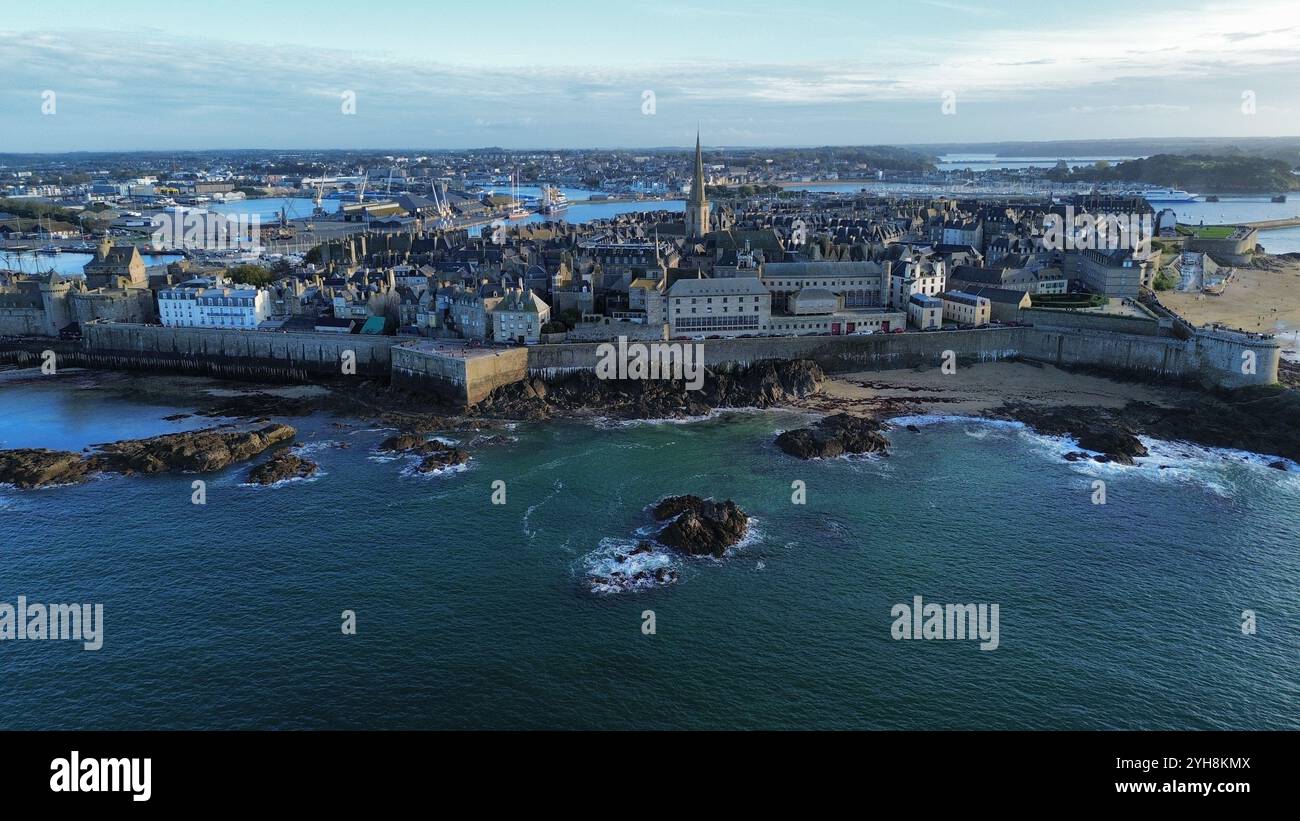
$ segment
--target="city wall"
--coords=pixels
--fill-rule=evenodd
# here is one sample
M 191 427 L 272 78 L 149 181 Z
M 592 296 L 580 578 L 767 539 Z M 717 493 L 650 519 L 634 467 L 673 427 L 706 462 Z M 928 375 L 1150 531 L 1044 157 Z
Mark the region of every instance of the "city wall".
M 600 343 L 554 344 L 508 349 L 457 359 L 396 343 L 393 337 L 184 328 L 108 323 L 84 324 L 82 343 L 28 342 L 58 349 L 61 366 L 165 371 L 271 382 L 302 381 L 341 375 L 345 351 L 355 352 L 356 374 L 414 389 L 429 390 L 467 405 L 479 401 L 496 388 L 534 375 L 549 379 L 596 367 Z M 1186 339 L 1154 334 L 1117 332 L 1108 327 L 1130 330 L 1128 322 L 1107 325 L 1103 316 L 1071 315 L 1055 324 L 1042 312 L 1033 327 L 1005 327 L 976 330 L 832 337 L 820 336 L 710 340 L 702 342 L 706 366 L 717 368 L 743 366 L 767 359 L 811 359 L 830 374 L 941 365 L 945 351 L 952 351 L 961 365 L 1021 358 L 1067 367 L 1100 368 L 1150 378 L 1232 388 L 1277 382 L 1281 346 L 1276 340 L 1202 329 Z M 35 350 L 19 351 L 13 341 L 1 344 L 0 363 L 32 364 Z
M 83 326 L 82 366 L 175 371 L 238 378 L 301 381 L 314 377 L 341 376 L 346 352 L 351 351 L 355 357 L 356 374 L 387 379 L 391 365 L 392 337 L 321 333 L 250 332 L 233 329 L 187 328 L 114 323 L 92 323 Z

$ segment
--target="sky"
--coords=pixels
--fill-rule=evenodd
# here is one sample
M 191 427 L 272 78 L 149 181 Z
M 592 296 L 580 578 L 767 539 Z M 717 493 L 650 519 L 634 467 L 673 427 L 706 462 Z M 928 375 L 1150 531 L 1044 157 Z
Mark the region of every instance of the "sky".
M 945 143 L 1024 140 L 1300 135 L 1300 3 L 1295 0 L 1183 0 L 1177 3 L 908 0 L 658 2 L 382 0 L 371 4 L 333 0 L 223 0 L 219 3 L 61 0 L 57 3 L 7 3 L 0 24 L 0 152 L 241 148 L 558 148 L 686 146 L 699 128 L 708 145 L 759 146 Z

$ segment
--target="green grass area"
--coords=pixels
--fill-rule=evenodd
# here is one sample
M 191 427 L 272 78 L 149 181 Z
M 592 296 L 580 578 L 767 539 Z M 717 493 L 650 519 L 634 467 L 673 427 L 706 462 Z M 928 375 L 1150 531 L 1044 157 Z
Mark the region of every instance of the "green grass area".
M 1100 307 L 1108 303 L 1108 298 L 1104 296 L 1095 294 L 1046 294 L 1031 296 L 1032 306 L 1042 308 L 1079 309 Z
M 1204 226 L 1192 226 L 1179 224 L 1177 228 L 1178 233 L 1201 239 L 1228 239 L 1236 230 L 1235 226 L 1212 225 Z

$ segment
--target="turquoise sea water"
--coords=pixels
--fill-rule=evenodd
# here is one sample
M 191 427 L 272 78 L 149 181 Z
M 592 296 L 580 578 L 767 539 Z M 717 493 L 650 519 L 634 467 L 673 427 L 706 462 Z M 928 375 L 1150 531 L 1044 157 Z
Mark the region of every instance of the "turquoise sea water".
M 0 641 L 5 700 L 0 728 L 1293 728 L 1300 726 L 1300 598 L 1300 473 L 1270 470 L 1258 459 L 1163 443 L 1141 469 L 1072 464 L 1060 458 L 1069 445 L 1004 424 L 925 419 L 920 435 L 899 429 L 889 458 L 800 462 L 775 450 L 773 437 L 803 418 L 779 412 L 725 414 L 691 423 L 518 425 L 505 445 L 473 444 L 470 433 L 446 432 L 475 453 L 468 469 L 427 478 L 371 452 L 387 431 L 335 427 L 329 416 L 290 420 L 322 476 L 269 489 L 243 487 L 246 467 L 208 476 L 207 505 L 191 505 L 191 475 L 101 479 L 84 485 L 23 492 L 0 487 L 0 601 L 103 602 L 104 648 L 89 653 L 73 642 Z M 594 596 L 586 583 L 586 569 L 648 525 L 645 505 L 679 492 L 733 499 L 758 520 L 749 539 L 727 559 L 679 560 L 680 583 L 633 592 Z M 77 447 L 125 435 L 151 435 L 186 425 L 161 419 L 177 410 L 115 400 L 73 378 L 43 382 L 0 382 L 0 446 Z M 895 641 L 890 608 L 918 596 L 935 603 L 998 602 L 1001 646 L 987 653 L 970 641 Z M 1243 609 L 1258 613 L 1258 634 L 1241 635 Z M 356 611 L 358 634 L 341 634 L 341 612 Z M 806 505 L 791 504 L 791 482 L 806 483 Z M 1107 505 L 1091 504 L 1096 479 L 1107 482 Z M 506 505 L 490 503 L 495 480 L 506 482 Z M 641 632 L 647 610 L 655 611 L 656 634 Z

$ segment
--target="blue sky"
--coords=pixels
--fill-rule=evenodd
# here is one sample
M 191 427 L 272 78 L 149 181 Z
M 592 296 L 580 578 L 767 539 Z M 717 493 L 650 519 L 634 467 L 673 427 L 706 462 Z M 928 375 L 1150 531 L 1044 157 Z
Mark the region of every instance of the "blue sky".
M 1300 134 L 1300 4 L 1292 0 L 1142 4 L 1104 0 L 1076 3 L 921 0 L 910 2 L 727 2 L 697 5 L 671 0 L 658 4 L 576 0 L 476 3 L 393 0 L 372 4 L 292 1 L 168 3 L 66 1 L 10 5 L 0 17 L 0 151 L 281 147 L 397 148 L 655 146 L 688 144 L 698 124 L 710 145 L 793 145 L 952 142 L 1158 136 L 1275 136 Z M 343 93 L 355 93 L 356 114 L 343 114 Z M 54 114 L 41 113 L 45 91 L 54 91 Z M 654 91 L 654 114 L 643 113 L 644 92 Z M 1244 93 L 1253 92 L 1254 114 L 1241 110 Z M 955 114 L 942 113 L 946 93 L 955 101 Z

